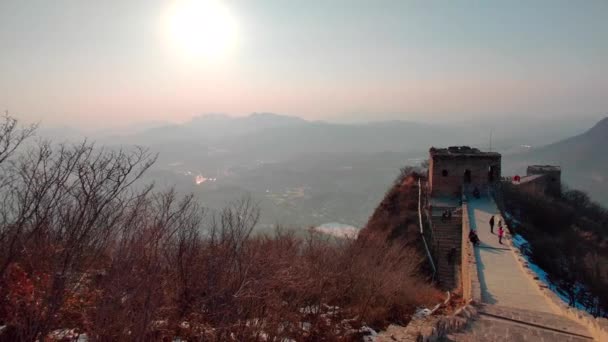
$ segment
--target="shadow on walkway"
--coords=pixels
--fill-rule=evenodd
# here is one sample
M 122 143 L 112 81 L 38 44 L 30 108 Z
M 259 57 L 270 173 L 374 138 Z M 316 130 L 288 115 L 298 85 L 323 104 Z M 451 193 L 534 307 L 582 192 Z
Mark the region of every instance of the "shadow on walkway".
M 503 251 L 492 249 L 490 245 L 489 245 L 482 240 L 480 240 L 480 245 L 473 247 L 477 266 L 477 270 L 480 286 L 482 297 L 482 302 L 490 304 L 495 304 L 498 302 L 496 300 L 489 291 L 485 277 L 485 273 L 486 267 L 483 262 L 480 253 L 480 248 L 483 248 L 489 253 L 496 254 L 500 253 Z M 468 210 L 469 224 L 471 230 L 477 231 L 479 237 L 480 234 L 474 212 L 474 210 L 481 208 L 480 207 L 478 202 L 481 200 L 469 200 Z M 485 247 L 489 247 L 491 248 L 484 248 Z

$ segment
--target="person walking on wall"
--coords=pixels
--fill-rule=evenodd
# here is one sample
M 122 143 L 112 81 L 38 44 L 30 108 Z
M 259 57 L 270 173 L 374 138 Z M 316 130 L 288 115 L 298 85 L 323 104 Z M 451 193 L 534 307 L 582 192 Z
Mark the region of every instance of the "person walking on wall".
M 504 230 L 501 224 L 498 228 L 498 233 L 499 243 L 502 244 L 502 239 L 504 234 Z
M 495 220 L 494 216 L 492 216 L 489 222 L 491 230 L 492 235 L 493 233 L 493 231 Z

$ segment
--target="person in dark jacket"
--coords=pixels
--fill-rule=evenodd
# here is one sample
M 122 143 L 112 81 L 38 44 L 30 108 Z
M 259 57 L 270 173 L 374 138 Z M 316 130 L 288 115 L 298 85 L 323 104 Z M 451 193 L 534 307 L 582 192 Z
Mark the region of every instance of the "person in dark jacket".
M 495 220 L 494 216 L 492 216 L 489 222 L 491 230 L 492 235 L 493 233 L 493 231 Z
M 477 235 L 475 230 L 471 230 L 469 233 L 469 239 L 473 245 L 478 245 L 480 241 L 478 236 Z

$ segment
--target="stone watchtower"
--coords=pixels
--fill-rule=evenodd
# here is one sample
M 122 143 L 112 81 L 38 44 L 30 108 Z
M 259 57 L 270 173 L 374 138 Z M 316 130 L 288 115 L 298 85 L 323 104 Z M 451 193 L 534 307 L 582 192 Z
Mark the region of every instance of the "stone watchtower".
M 481 192 L 490 185 L 500 181 L 501 177 L 501 154 L 494 152 L 483 152 L 478 149 L 465 146 L 457 146 L 446 148 L 437 148 L 431 147 L 430 152 L 429 177 L 429 190 L 431 197 L 454 196 L 460 196 L 463 187 L 471 189 L 477 187 Z
M 545 194 L 554 196 L 558 196 L 561 192 L 561 169 L 559 166 L 549 165 L 531 165 L 527 167 L 527 174 L 526 178 L 536 176 L 537 180 L 536 181 L 543 190 Z

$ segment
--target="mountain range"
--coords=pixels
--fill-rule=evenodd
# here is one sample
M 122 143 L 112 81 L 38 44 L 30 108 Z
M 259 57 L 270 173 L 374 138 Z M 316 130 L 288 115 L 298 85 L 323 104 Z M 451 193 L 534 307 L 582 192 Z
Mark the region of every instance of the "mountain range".
M 585 191 L 595 200 L 608 206 L 608 151 L 608 117 L 606 117 L 585 132 L 538 148 L 531 148 L 528 152 L 507 156 L 503 162 L 508 166 L 507 170 L 522 174 L 526 165 L 533 164 L 542 164 L 559 165 L 562 169 L 562 179 L 568 186 Z
M 159 123 L 113 134 L 104 133 L 90 138 L 101 144 L 112 146 L 142 145 L 159 154 L 158 161 L 147 175 L 146 181 L 155 182 L 159 187 L 174 186 L 179 192 L 194 193 L 209 208 L 219 208 L 243 194 L 249 194 L 259 201 L 262 211 L 261 226 L 271 227 L 276 224 L 301 227 L 336 222 L 357 227 L 363 226 L 403 166 L 417 164 L 426 159 L 431 146 L 469 145 L 485 150 L 490 149 L 503 153 L 503 175 L 522 174 L 528 164 L 550 163 L 562 165 L 563 179 L 572 187 L 588 191 L 594 199 L 608 205 L 606 182 L 608 171 L 607 154 L 602 153 L 608 134 L 608 121 L 604 119 L 589 131 L 578 135 L 585 120 L 566 122 L 557 121 L 503 120 L 499 128 L 494 124 L 479 122 L 460 123 L 423 123 L 404 121 L 387 121 L 345 124 L 306 120 L 296 117 L 267 113 L 255 113 L 244 117 L 233 117 L 221 114 L 202 115 L 182 124 Z M 80 136 L 76 130 L 65 128 L 58 131 L 61 139 Z M 558 141 L 567 135 L 575 137 Z

